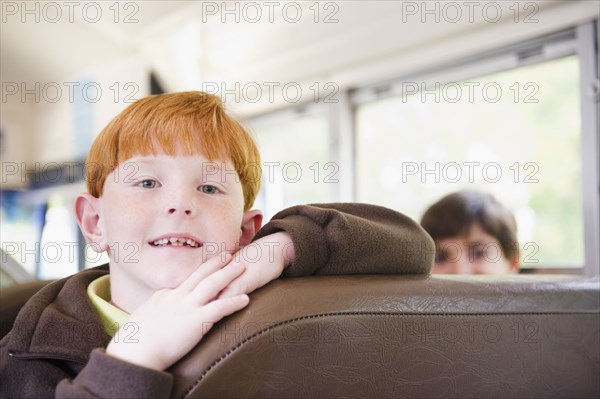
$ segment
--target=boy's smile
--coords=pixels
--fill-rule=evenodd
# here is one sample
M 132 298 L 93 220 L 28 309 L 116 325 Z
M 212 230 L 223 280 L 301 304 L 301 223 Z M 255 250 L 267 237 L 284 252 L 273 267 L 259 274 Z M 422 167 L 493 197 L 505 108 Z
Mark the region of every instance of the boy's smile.
M 199 240 L 192 236 L 187 234 L 179 234 L 176 233 L 172 234 L 167 234 L 154 240 L 150 240 L 150 244 L 156 247 L 164 247 L 197 248 L 202 247 L 203 244 Z
M 127 311 L 146 299 L 154 292 L 163 288 L 175 288 L 208 259 L 224 252 L 234 252 L 250 241 L 255 231 L 244 235 L 244 224 L 253 223 L 258 211 L 244 211 L 243 189 L 233 166 L 229 161 L 210 161 L 201 155 L 187 156 L 156 155 L 152 156 L 136 156 L 122 163 L 107 176 L 101 198 L 89 197 L 97 214 L 96 242 L 110 254 L 111 288 L 113 302 Z

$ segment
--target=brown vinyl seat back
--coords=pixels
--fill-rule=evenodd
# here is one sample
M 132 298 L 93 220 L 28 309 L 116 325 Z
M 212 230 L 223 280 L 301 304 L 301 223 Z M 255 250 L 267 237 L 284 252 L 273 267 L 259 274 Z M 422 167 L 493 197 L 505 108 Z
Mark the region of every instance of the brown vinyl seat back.
M 444 277 L 368 276 L 318 276 L 274 281 L 251 295 L 251 302 L 247 308 L 217 324 L 191 353 L 171 368 L 176 378 L 173 396 L 179 398 L 244 397 L 287 398 L 343 397 L 386 398 L 445 397 L 488 398 L 559 397 L 596 398 L 600 396 L 600 290 L 598 281 L 550 276 L 450 276 Z

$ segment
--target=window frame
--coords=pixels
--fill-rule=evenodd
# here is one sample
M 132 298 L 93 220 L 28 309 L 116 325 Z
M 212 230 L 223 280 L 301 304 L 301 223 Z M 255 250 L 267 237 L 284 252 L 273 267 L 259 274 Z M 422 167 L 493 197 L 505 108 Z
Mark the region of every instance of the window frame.
M 260 134 L 260 130 L 262 126 L 283 125 L 286 123 L 302 117 L 323 116 L 327 123 L 329 128 L 328 132 L 329 136 L 327 142 L 328 147 L 327 152 L 330 157 L 334 149 L 334 145 L 331 132 L 331 115 L 327 106 L 323 103 L 304 102 L 285 108 L 247 118 L 243 122 L 249 129 L 256 140 Z M 261 160 L 263 169 L 263 173 L 260 190 L 256 199 L 264 202 L 264 209 L 261 209 L 266 221 L 282 209 L 272 209 L 266 201 L 266 187 L 264 163 L 271 160 L 263 159 L 264 155 L 261 150 Z M 329 191 L 330 198 L 335 198 L 336 190 L 332 186 Z

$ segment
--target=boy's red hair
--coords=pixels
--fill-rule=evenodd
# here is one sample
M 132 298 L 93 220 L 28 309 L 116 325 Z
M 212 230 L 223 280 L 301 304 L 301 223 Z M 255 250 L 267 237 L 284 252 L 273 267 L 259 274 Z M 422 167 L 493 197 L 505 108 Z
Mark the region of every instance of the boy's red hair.
M 202 154 L 210 160 L 231 160 L 240 179 L 244 195 L 244 210 L 249 210 L 253 204 L 260 187 L 260 156 L 257 146 L 248 132 L 234 119 L 226 114 L 220 99 L 214 95 L 202 92 L 180 92 L 176 93 L 148 96 L 130 105 L 112 120 L 101 132 L 92 145 L 86 161 L 86 179 L 88 192 L 95 197 L 102 196 L 105 179 L 119 164 L 137 155 L 155 155 L 162 152 L 168 155 L 191 155 Z

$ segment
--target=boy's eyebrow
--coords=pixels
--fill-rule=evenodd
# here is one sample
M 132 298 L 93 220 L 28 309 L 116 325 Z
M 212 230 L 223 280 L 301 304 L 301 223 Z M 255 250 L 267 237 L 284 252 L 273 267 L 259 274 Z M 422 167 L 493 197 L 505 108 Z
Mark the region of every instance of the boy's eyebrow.
M 236 172 L 234 166 L 227 166 L 224 162 L 214 161 L 204 161 L 201 165 L 201 171 L 203 176 L 222 176 L 223 173 L 227 174 L 230 172 Z M 132 175 L 137 172 L 139 166 L 145 167 L 149 166 L 152 167 L 155 163 L 153 159 L 140 158 L 142 159 L 137 159 L 125 161 L 123 166 L 127 171 L 127 169 L 131 170 L 130 173 Z M 131 165 L 135 165 L 135 169 L 129 166 L 128 168 L 127 164 Z
M 233 166 L 230 166 L 223 162 L 202 162 L 202 172 L 201 174 L 204 179 L 219 179 L 223 184 L 228 180 L 227 176 L 234 174 L 237 182 L 238 176 L 237 172 Z
M 224 169 L 223 164 L 224 166 L 224 162 L 220 161 L 205 161 L 201 163 L 203 168 L 209 168 L 213 170 L 220 170 Z M 132 158 L 123 162 L 125 164 L 131 163 L 129 164 L 147 164 L 152 165 L 155 161 L 154 159 L 142 158 L 137 159 Z M 225 169 L 227 169 L 226 165 Z
M 131 164 L 152 164 L 153 162 L 154 161 L 150 159 L 146 159 L 142 158 L 138 159 L 133 158 L 123 162 L 124 165 Z
M 203 162 L 202 164 L 202 168 L 203 172 L 220 172 L 224 169 L 221 162 L 216 162 L 210 161 L 208 162 Z

